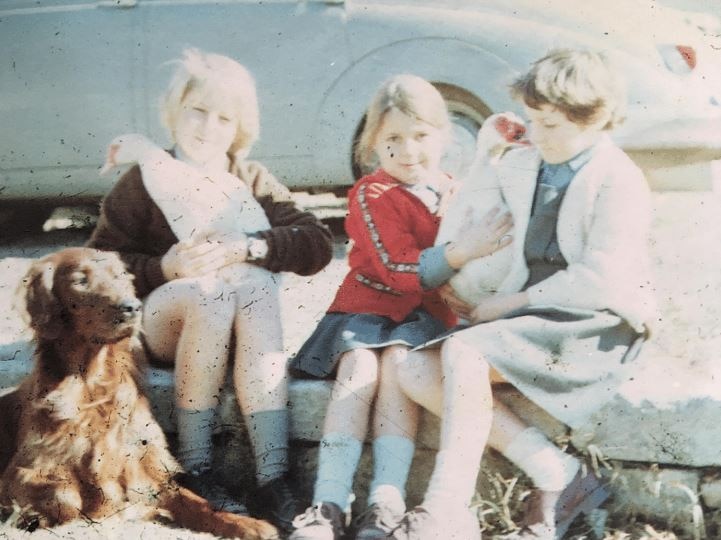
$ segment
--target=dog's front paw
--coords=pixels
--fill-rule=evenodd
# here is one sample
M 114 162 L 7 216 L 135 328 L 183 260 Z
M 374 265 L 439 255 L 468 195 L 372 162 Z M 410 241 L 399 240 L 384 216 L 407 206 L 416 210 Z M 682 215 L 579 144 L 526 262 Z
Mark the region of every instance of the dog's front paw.
M 273 525 L 266 521 L 257 519 L 251 517 L 238 515 L 225 512 L 216 512 L 222 526 L 220 531 L 213 531 L 217 534 L 232 538 L 240 538 L 244 540 L 278 540 L 281 538 L 278 530 Z

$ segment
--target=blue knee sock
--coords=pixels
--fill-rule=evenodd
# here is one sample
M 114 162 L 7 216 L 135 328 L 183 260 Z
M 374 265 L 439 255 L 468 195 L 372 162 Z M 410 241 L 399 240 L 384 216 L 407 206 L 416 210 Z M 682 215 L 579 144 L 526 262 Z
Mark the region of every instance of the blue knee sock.
M 415 450 L 414 441 L 406 437 L 391 435 L 384 435 L 376 438 L 373 442 L 374 476 L 371 483 L 368 504 L 378 504 L 389 507 L 396 513 L 400 514 L 405 511 L 405 486 Z
M 255 457 L 256 465 L 256 478 L 258 485 L 263 485 L 286 474 L 289 468 L 288 453 L 288 436 L 289 414 L 287 409 L 262 411 L 246 415 L 245 420 L 247 429 Z
M 214 426 L 215 409 L 198 410 L 194 409 L 186 409 L 178 407 L 176 411 L 178 434 L 178 446 L 177 459 L 187 472 L 198 472 L 210 469 L 212 462 L 212 434 Z
M 346 512 L 352 491 L 353 481 L 362 450 L 362 442 L 348 434 L 336 432 L 324 435 L 320 442 L 317 477 L 314 491 L 313 504 L 318 504 L 322 502 L 333 502 Z

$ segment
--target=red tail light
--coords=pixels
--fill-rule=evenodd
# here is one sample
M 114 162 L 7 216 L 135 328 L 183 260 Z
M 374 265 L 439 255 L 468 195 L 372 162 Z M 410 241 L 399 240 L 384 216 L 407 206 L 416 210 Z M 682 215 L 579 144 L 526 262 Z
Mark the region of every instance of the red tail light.
M 676 45 L 677 50 L 691 70 L 695 68 L 697 64 L 697 60 L 696 51 L 691 46 L 681 45 Z

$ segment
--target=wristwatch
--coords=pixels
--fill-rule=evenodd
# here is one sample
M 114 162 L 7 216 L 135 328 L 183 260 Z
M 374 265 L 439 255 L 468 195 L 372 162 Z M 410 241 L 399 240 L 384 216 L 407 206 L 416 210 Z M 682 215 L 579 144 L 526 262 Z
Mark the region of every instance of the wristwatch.
M 268 244 L 266 240 L 256 235 L 251 234 L 247 236 L 247 252 L 248 252 L 246 260 L 248 262 L 253 262 L 260 261 L 266 258 L 268 254 L 269 248 Z

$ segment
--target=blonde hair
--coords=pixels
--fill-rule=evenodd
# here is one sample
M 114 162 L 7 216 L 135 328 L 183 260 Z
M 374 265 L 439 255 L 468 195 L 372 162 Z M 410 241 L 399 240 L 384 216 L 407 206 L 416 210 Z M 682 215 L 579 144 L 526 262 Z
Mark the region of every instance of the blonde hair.
M 511 86 L 511 96 L 522 101 L 530 108 L 538 109 L 545 105 L 550 105 L 563 112 L 570 121 L 584 126 L 592 124 L 605 117 L 609 118 L 602 129 L 611 129 L 624 121 L 626 102 L 626 89 L 624 80 L 605 54 L 598 52 L 583 50 L 560 49 L 552 51 L 533 64 L 529 72 L 516 79 Z
M 213 101 L 222 99 L 229 100 L 233 107 L 238 121 L 236 136 L 229 149 L 230 154 L 246 155 L 260 134 L 259 109 L 254 79 L 247 69 L 235 61 L 225 56 L 204 52 L 194 48 L 183 51 L 183 57 L 176 61 L 177 68 L 160 103 L 161 120 L 173 140 L 179 116 L 185 99 L 190 91 L 198 89 L 210 97 Z
M 385 116 L 390 110 L 395 109 L 440 130 L 447 141 L 450 137 L 451 126 L 447 108 L 444 100 L 440 93 L 432 84 L 420 77 L 408 74 L 402 74 L 395 76 L 383 83 L 373 98 L 367 110 L 364 125 L 355 150 L 355 155 L 358 162 L 367 167 L 372 166 L 375 157 L 374 150 L 375 142 Z

